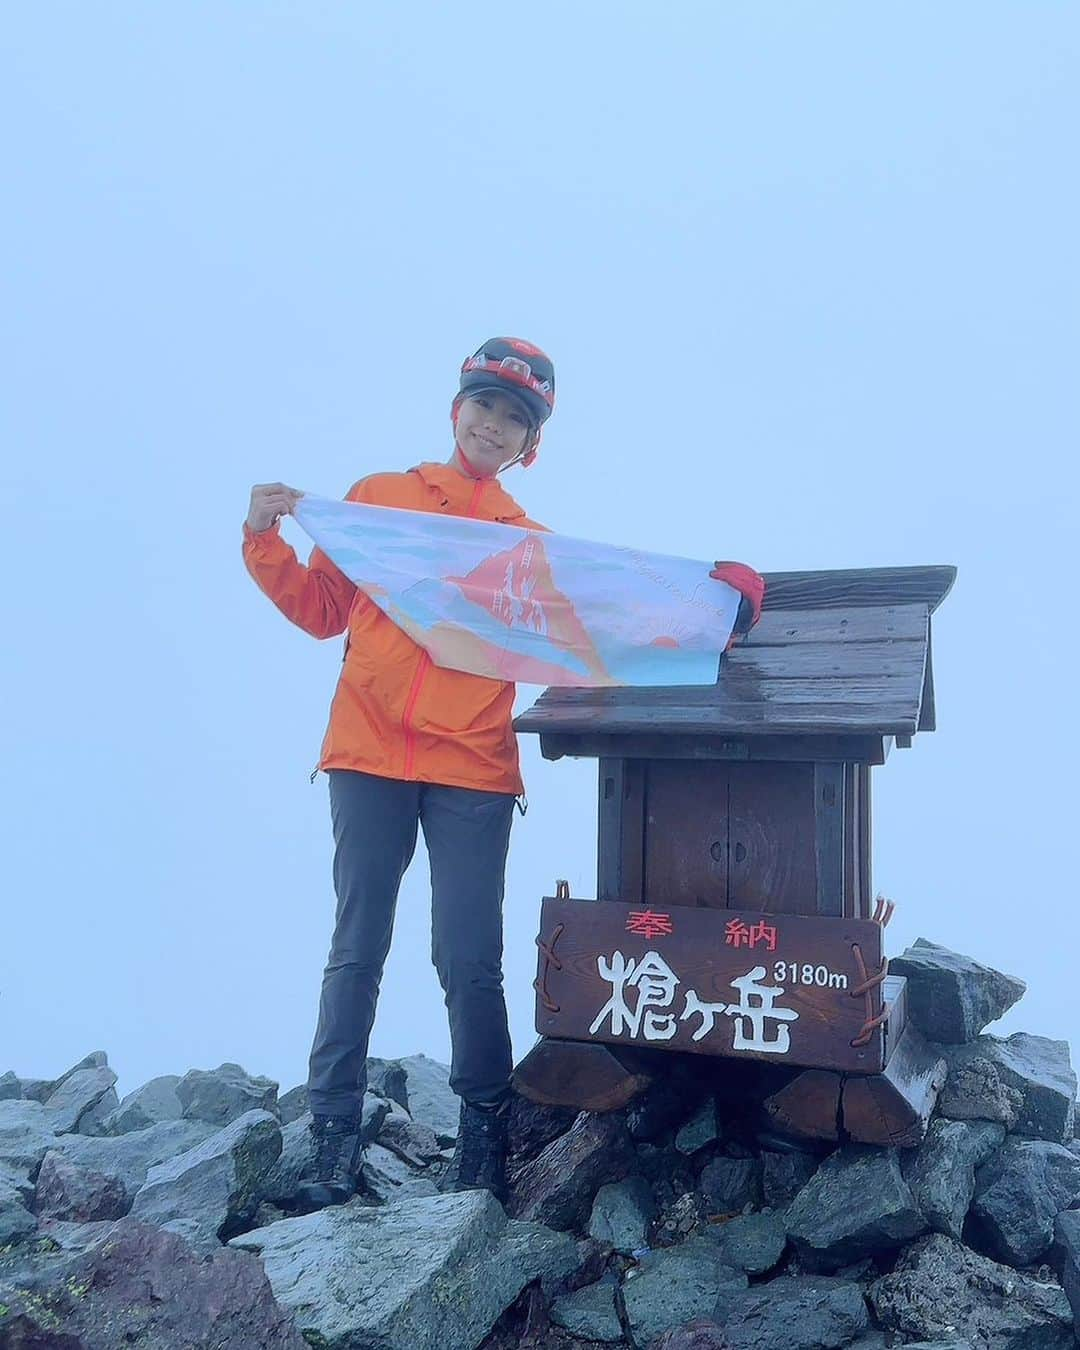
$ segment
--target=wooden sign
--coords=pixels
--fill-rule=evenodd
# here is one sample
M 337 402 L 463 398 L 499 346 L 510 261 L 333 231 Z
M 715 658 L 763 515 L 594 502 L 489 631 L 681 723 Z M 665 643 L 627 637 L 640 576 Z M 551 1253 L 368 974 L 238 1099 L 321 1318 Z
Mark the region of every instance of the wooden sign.
M 671 906 L 662 910 L 618 902 L 547 898 L 543 900 L 538 960 L 536 1030 L 543 1036 L 760 1060 L 852 1072 L 878 1073 L 884 1066 L 880 983 L 865 987 L 882 966 L 882 928 L 873 920 Z

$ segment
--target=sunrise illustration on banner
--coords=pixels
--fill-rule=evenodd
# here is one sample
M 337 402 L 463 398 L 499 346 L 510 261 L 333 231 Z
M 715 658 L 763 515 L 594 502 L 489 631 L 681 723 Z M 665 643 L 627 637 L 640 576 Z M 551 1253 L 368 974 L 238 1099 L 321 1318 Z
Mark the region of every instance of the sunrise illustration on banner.
M 402 629 L 429 652 L 436 665 L 508 681 L 550 686 L 699 685 L 716 682 L 719 659 L 730 637 L 738 610 L 739 592 L 708 575 L 712 564 L 490 522 L 339 501 L 305 494 L 295 509 L 295 519 L 321 550 Z

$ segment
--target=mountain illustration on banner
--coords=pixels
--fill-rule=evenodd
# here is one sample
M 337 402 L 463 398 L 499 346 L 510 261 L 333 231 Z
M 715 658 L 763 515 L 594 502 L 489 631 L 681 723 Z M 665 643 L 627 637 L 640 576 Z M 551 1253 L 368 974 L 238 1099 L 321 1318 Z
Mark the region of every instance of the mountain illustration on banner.
M 551 686 L 687 685 L 716 683 L 719 659 L 731 634 L 741 597 L 733 588 L 708 576 L 712 564 L 576 539 L 553 533 L 480 520 L 339 501 L 305 494 L 293 511 L 298 524 L 338 568 L 441 666 L 506 681 Z

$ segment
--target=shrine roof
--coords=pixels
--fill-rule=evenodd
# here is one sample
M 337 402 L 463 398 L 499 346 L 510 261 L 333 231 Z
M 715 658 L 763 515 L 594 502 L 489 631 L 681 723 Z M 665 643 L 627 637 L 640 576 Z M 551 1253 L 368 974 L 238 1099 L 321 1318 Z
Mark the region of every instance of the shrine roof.
M 549 689 L 514 722 L 518 731 L 539 733 L 557 753 L 602 753 L 594 747 L 597 737 L 618 736 L 625 755 L 634 736 L 729 737 L 894 737 L 903 745 L 918 731 L 933 729 L 935 723 L 930 631 L 931 615 L 950 590 L 957 570 L 949 566 L 768 573 L 762 616 L 750 635 L 724 655 L 715 685 L 651 688 Z

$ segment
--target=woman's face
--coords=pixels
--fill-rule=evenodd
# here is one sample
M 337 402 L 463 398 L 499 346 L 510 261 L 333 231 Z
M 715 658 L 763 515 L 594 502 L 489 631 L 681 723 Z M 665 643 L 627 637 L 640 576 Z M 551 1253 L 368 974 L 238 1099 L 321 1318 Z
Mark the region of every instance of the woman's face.
M 459 406 L 455 432 L 457 444 L 474 470 L 482 476 L 493 476 L 501 467 L 517 457 L 525 447 L 530 431 L 530 424 L 520 402 L 511 395 L 492 390 L 483 390 L 466 396 Z

